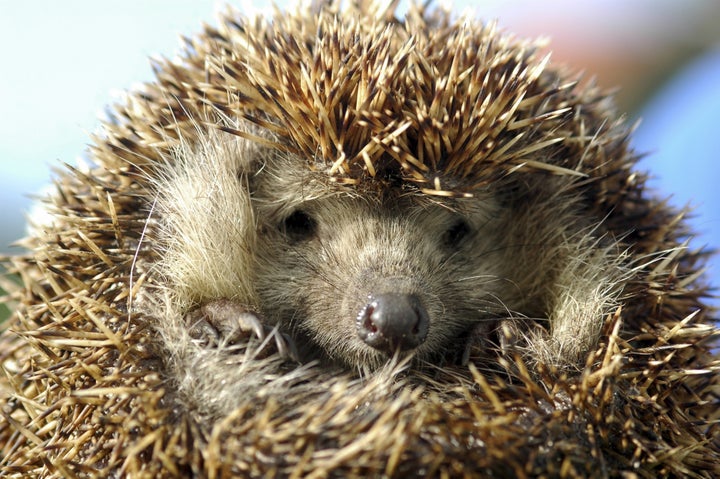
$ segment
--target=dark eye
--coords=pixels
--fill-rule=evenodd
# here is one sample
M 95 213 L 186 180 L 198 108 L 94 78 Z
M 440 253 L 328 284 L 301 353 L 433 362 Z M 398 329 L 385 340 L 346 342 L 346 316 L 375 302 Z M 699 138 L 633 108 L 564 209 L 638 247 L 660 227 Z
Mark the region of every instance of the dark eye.
M 471 229 L 468 223 L 463 219 L 457 219 L 446 232 L 444 236 L 444 240 L 446 245 L 450 247 L 457 247 L 470 233 Z
M 317 223 L 309 214 L 301 210 L 296 210 L 285 219 L 282 224 L 282 228 L 285 234 L 293 241 L 302 241 L 310 239 L 315 235 L 317 228 Z

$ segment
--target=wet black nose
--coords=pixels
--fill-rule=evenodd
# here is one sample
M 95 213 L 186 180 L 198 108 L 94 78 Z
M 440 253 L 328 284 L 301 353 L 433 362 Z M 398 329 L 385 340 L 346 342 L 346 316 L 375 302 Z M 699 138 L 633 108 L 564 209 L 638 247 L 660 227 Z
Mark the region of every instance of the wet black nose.
M 357 319 L 357 328 L 359 337 L 368 345 L 389 354 L 394 353 L 397 349 L 406 350 L 418 347 L 426 338 L 429 326 L 429 318 L 427 312 L 417 296 L 408 294 L 401 294 L 389 293 L 371 297 L 369 302 L 361 309 Z

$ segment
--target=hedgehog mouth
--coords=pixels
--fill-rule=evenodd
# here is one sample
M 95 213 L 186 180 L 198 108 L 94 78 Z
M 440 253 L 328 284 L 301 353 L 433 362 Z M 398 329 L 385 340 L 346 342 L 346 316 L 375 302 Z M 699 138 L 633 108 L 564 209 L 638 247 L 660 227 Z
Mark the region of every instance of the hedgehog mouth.
M 430 335 L 427 341 L 415 348 L 409 349 L 397 348 L 391 351 L 382 351 L 367 345 L 360 340 L 353 341 L 352 351 L 350 355 L 345 354 L 342 360 L 349 367 L 367 371 L 376 371 L 388 365 L 406 363 L 411 369 L 424 369 L 442 366 L 465 366 L 471 361 L 480 357 L 484 358 L 497 354 L 498 349 L 496 345 L 499 344 L 497 329 L 493 327 L 481 333 L 472 328 L 463 331 L 452 338 L 448 337 L 443 340 Z M 491 348 L 486 348 L 481 345 L 493 344 Z M 483 335 L 482 340 L 478 340 L 479 333 Z
M 412 348 L 397 348 L 384 350 L 370 346 L 357 335 L 341 340 L 337 337 L 332 340 L 320 340 L 307 326 L 296 329 L 292 335 L 297 342 L 299 353 L 302 361 L 320 360 L 366 374 L 379 370 L 388 365 L 403 363 L 414 369 L 450 365 L 463 366 L 473 359 L 497 355 L 500 348 L 498 320 L 486 321 L 445 334 L 438 334 L 436 324 L 431 320 L 427 336 L 422 343 Z

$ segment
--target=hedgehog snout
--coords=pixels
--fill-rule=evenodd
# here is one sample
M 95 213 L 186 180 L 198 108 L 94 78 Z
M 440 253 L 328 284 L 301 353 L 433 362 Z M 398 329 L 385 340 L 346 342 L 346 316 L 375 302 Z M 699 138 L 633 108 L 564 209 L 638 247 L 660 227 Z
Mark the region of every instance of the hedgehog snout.
M 372 295 L 366 305 L 362 307 L 358 315 L 356 324 L 358 335 L 366 344 L 387 354 L 391 354 L 398 350 L 404 351 L 416 348 L 423 343 L 427 335 L 429 327 L 429 316 L 420 299 L 415 294 L 387 293 L 388 294 Z

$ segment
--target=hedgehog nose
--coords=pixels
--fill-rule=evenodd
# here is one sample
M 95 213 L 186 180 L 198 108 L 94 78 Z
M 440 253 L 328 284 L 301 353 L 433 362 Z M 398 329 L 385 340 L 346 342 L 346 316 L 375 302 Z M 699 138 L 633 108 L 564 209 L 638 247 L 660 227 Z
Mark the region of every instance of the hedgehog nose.
M 369 301 L 361 310 L 358 316 L 356 324 L 359 336 L 365 343 L 374 348 L 389 354 L 393 353 L 397 350 L 407 350 L 415 348 L 421 344 L 426 338 L 429 326 L 429 318 L 427 312 L 418 297 L 414 295 L 390 293 L 372 296 Z

